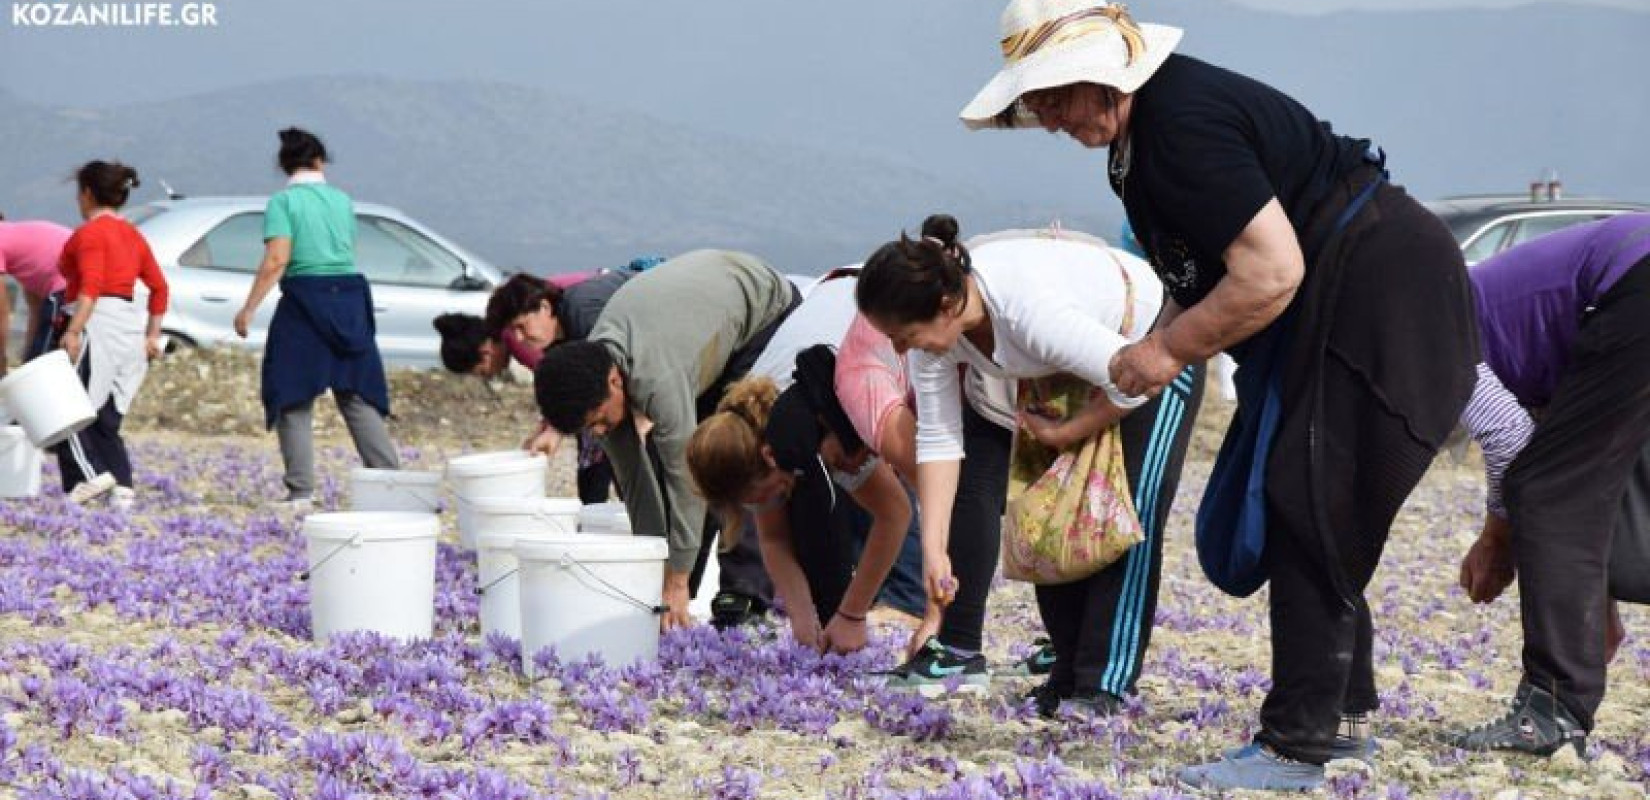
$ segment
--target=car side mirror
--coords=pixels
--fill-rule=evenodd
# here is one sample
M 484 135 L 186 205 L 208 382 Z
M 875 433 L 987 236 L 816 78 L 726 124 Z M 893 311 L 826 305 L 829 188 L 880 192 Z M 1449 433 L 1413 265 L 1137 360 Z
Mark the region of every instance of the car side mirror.
M 455 278 L 449 285 L 449 289 L 455 291 L 479 291 L 491 288 L 491 284 L 483 278 L 473 275 L 466 271 Z

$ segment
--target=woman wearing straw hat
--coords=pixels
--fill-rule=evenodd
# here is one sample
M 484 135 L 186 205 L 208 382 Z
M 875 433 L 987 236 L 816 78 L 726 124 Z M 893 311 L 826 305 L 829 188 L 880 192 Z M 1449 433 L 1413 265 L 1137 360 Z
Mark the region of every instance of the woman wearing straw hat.
M 1470 289 L 1458 247 L 1447 230 L 1403 191 L 1385 181 L 1384 156 L 1366 140 L 1338 136 L 1300 104 L 1265 84 L 1173 52 L 1181 30 L 1135 23 L 1122 7 L 1089 0 L 1013 0 L 1002 17 L 1005 66 L 960 115 L 971 128 L 1034 127 L 1067 134 L 1087 148 L 1109 148 L 1108 177 L 1169 296 L 1152 333 L 1111 359 L 1111 379 L 1129 395 L 1161 390 L 1187 365 L 1227 351 L 1239 362 L 1239 407 L 1198 514 L 1198 547 L 1205 572 L 1228 593 L 1247 595 L 1269 580 L 1274 679 L 1253 744 L 1181 772 L 1183 782 L 1209 788 L 1296 789 L 1320 786 L 1329 759 L 1373 756 L 1365 715 L 1377 706 L 1370 652 L 1373 625 L 1363 595 L 1397 511 L 1452 428 L 1473 387 L 1477 344 Z

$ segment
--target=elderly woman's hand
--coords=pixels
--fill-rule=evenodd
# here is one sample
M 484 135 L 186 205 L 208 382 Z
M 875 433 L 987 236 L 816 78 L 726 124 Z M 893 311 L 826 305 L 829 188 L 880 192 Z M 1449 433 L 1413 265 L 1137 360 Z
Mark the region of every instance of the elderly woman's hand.
M 1168 351 L 1160 335 L 1155 332 L 1140 341 L 1121 348 L 1114 356 L 1110 365 L 1111 378 L 1119 391 L 1129 396 L 1155 395 L 1181 372 L 1186 365 Z

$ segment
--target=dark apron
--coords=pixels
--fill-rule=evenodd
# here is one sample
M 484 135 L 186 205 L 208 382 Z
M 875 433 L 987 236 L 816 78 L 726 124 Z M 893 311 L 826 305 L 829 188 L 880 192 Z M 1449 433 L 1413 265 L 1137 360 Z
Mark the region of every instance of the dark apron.
M 1226 593 L 1238 597 L 1249 597 L 1267 582 L 1268 572 L 1264 562 L 1267 526 L 1266 469 L 1275 436 L 1283 418 L 1282 383 L 1294 337 L 1298 300 L 1268 327 L 1235 349 L 1240 365 L 1233 377 L 1239 404 L 1217 456 L 1196 518 L 1195 537 L 1200 566 L 1209 580 Z M 1387 178 L 1384 168 L 1341 212 L 1321 245 L 1309 251 L 1316 254 L 1342 232 Z M 1382 156 L 1371 163 L 1384 164 Z

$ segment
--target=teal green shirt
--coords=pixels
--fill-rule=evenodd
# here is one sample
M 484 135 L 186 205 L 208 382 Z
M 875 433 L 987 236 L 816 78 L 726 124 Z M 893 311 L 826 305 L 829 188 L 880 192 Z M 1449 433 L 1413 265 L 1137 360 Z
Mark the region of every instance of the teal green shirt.
M 291 256 L 285 276 L 315 276 L 351 274 L 357 272 L 354 256 L 356 222 L 351 198 L 344 192 L 329 185 L 317 182 L 293 184 L 270 198 L 264 216 L 264 240 L 285 237 L 291 240 Z

